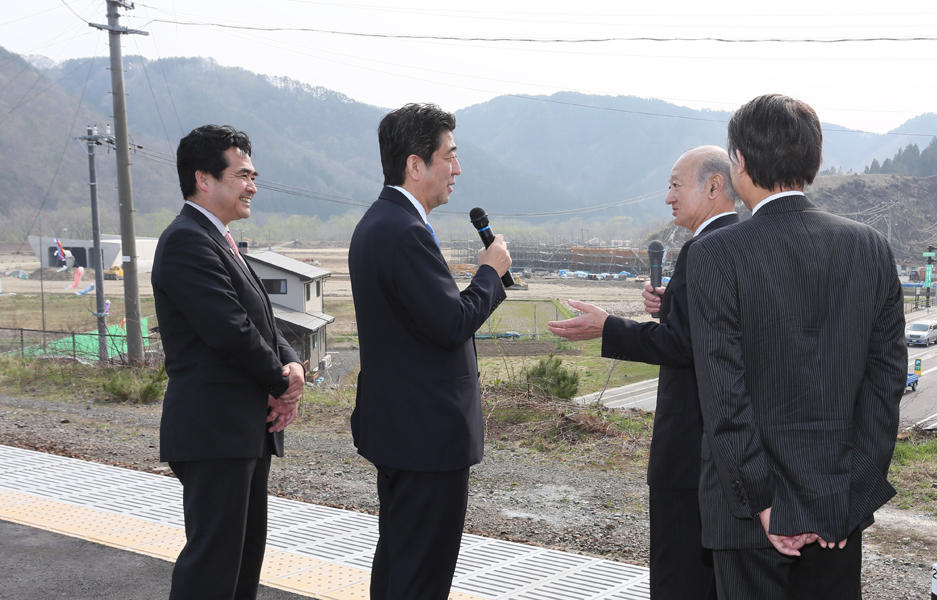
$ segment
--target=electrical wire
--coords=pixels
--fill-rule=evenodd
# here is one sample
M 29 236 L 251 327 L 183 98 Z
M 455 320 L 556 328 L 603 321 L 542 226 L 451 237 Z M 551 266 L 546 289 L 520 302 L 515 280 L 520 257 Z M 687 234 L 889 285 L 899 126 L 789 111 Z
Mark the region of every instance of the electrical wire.
M 48 201 L 51 190 L 63 163 L 64 156 L 73 138 L 67 137 L 60 154 L 54 171 L 32 223 L 27 230 L 26 234 L 17 249 L 17 254 L 27 242 L 29 236 L 39 219 L 46 203 Z M 89 67 L 86 76 L 85 82 L 82 89 L 69 131 L 74 130 L 76 124 L 83 105 L 83 101 L 88 86 L 95 61 L 93 56 L 89 63 Z
M 260 189 L 281 193 L 292 196 L 312 199 L 335 204 L 365 208 L 370 206 L 372 202 L 363 202 L 350 197 L 324 193 L 289 184 L 266 180 L 259 180 L 254 183 Z M 494 216 L 499 217 L 519 218 L 563 216 L 596 212 L 639 203 L 660 196 L 664 190 L 659 190 L 613 202 L 596 205 L 564 210 L 521 213 L 490 213 Z M 140 147 L 133 148 L 134 154 L 149 160 L 169 166 L 175 166 L 175 159 L 167 155 Z M 461 212 L 438 209 L 433 214 L 461 215 Z
M 137 51 L 140 52 L 140 62 L 150 94 L 153 100 L 155 110 L 161 127 L 166 138 L 169 150 L 172 151 L 175 146 L 170 136 L 165 124 L 156 94 L 151 82 L 146 64 L 148 62 L 146 58 L 143 57 L 135 38 L 134 43 L 137 47 Z
M 691 37 L 616 36 L 573 38 L 554 38 L 463 36 L 424 34 L 398 34 L 348 31 L 300 27 L 241 25 L 210 22 L 155 18 L 145 23 L 143 28 L 155 23 L 188 26 L 256 31 L 316 33 L 352 37 L 387 39 L 422 40 L 499 43 L 504 42 L 546 44 L 583 44 L 617 42 L 709 42 L 741 44 L 754 43 L 807 43 L 830 44 L 844 43 L 937 41 L 937 36 L 895 36 L 820 38 L 776 38 L 772 37 L 756 38 L 738 38 L 707 36 Z

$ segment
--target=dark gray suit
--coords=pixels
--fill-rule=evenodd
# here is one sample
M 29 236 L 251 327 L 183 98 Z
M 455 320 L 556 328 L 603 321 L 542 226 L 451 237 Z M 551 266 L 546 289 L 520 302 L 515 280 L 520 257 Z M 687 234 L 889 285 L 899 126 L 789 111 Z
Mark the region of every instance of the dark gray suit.
M 660 321 L 640 322 L 611 316 L 606 319 L 602 337 L 602 356 L 661 365 L 647 478 L 649 487 L 651 591 L 656 600 L 693 598 L 702 599 L 714 596 L 711 553 L 701 547 L 698 489 L 700 474 L 700 442 L 702 426 L 692 354 L 686 281 L 687 255 L 692 244 L 705 235 L 738 222 L 738 214 L 731 214 L 716 219 L 697 236 L 684 244 L 676 261 L 672 277 L 661 300 Z
M 187 543 L 174 566 L 171 598 L 228 599 L 252 599 L 257 593 L 266 537 L 267 481 L 271 453 L 283 454 L 283 434 L 267 432 L 268 394 L 278 397 L 288 388 L 288 378 L 282 375 L 282 365 L 300 360 L 277 329 L 268 297 L 257 275 L 235 255 L 215 225 L 198 210 L 186 204 L 161 236 L 157 248 L 151 277 L 169 381 L 164 400 L 160 430 L 160 460 L 167 461 L 183 485 Z
M 839 541 L 871 524 L 874 511 L 896 493 L 886 479 L 897 431 L 899 402 L 903 393 L 907 368 L 902 293 L 892 253 L 882 236 L 867 226 L 818 210 L 802 195 L 780 197 L 763 206 L 750 220 L 701 239 L 690 249 L 688 269 L 691 332 L 704 426 L 700 491 L 704 545 L 717 550 L 771 547 L 756 514 L 771 506 L 771 533 L 786 535 L 813 532 L 830 541 Z
M 358 452 L 378 468 L 379 537 L 371 572 L 371 598 L 375 600 L 435 600 L 448 598 L 459 550 L 467 502 L 469 467 L 482 459 L 484 434 L 474 334 L 506 296 L 499 275 L 491 266 L 481 265 L 469 286 L 460 291 L 435 240 L 416 208 L 399 190 L 386 186 L 355 228 L 349 250 L 349 268 L 359 337 L 361 366 L 351 427 Z

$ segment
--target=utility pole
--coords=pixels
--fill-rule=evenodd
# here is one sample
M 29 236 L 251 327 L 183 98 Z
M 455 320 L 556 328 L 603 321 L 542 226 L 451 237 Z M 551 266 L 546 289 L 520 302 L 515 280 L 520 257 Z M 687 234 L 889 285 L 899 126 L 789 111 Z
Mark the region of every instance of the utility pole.
M 933 278 L 933 264 L 937 247 L 932 246 L 928 246 L 927 251 L 923 253 L 923 257 L 927 258 L 926 272 L 925 275 L 925 306 L 928 310 L 930 307 L 931 290 Z
M 110 58 L 119 198 L 122 252 L 122 265 L 124 277 L 125 320 L 128 356 L 131 364 L 142 365 L 144 361 L 139 295 L 133 200 L 130 167 L 129 145 L 120 36 L 124 34 L 135 34 L 148 35 L 147 32 L 120 27 L 118 8 L 134 9 L 133 3 L 122 0 L 107 0 L 107 25 L 88 23 L 92 27 L 108 31 L 109 37 Z
M 107 337 L 107 328 L 105 318 L 105 303 L 103 285 L 103 256 L 101 248 L 100 226 L 96 185 L 95 156 L 95 145 L 101 145 L 103 141 L 113 141 L 108 130 L 108 135 L 98 135 L 96 127 L 88 126 L 86 136 L 75 138 L 87 142 L 89 166 L 89 184 L 91 200 L 92 234 L 93 235 L 96 301 L 96 312 L 98 335 L 98 348 L 99 360 L 103 363 L 108 360 Z

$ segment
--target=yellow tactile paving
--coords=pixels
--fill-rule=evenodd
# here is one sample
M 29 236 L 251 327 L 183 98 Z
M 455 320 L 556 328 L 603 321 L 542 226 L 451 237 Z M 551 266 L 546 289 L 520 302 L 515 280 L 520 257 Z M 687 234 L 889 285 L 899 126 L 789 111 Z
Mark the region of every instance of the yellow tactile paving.
M 13 491 L 0 489 L 0 519 L 6 520 L 172 561 L 176 558 L 185 543 L 185 532 L 180 528 Z M 260 583 L 284 590 L 324 600 L 367 600 L 370 575 L 368 570 L 345 566 L 306 556 L 267 547 Z M 454 592 L 449 598 L 453 600 L 485 600 L 479 597 Z
M 318 597 L 362 581 L 368 581 L 370 576 L 369 571 L 341 565 L 327 563 L 318 567 L 271 581 L 268 583 L 291 591 L 300 590 L 308 591 Z
M 168 560 L 174 560 L 185 543 L 185 532 L 178 528 L 70 504 L 17 492 L 0 490 L 0 518 L 11 521 L 79 538 Z
M 172 478 L 0 445 L 0 519 L 7 520 L 171 561 L 175 560 L 185 543 L 181 485 Z M 378 517 L 280 498 L 270 498 L 268 544 L 261 579 L 263 584 L 321 600 L 364 600 L 368 599 L 371 557 L 378 538 Z M 632 600 L 648 598 L 648 571 L 644 567 L 565 553 L 473 535 L 465 535 L 450 600 L 495 600 L 570 597 L 570 589 L 582 600 Z
M 328 563 L 321 560 L 288 552 L 272 549 L 268 547 L 265 552 L 261 575 L 261 581 L 267 583 L 304 571 L 320 567 Z

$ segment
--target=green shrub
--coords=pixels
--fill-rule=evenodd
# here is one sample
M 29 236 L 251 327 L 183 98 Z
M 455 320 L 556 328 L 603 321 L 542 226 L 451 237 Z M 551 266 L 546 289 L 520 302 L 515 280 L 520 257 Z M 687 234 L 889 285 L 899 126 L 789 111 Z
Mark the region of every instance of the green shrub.
M 164 367 L 157 370 L 151 369 L 141 369 L 126 367 L 109 369 L 101 388 L 109 395 L 111 400 L 138 403 L 151 403 L 161 400 L 165 391 L 167 378 Z
M 576 395 L 579 387 L 579 374 L 563 366 L 562 362 L 558 357 L 552 355 L 548 357 L 540 359 L 536 365 L 526 370 L 528 386 L 541 393 L 565 399 L 569 399 Z

